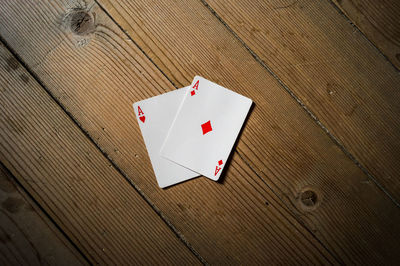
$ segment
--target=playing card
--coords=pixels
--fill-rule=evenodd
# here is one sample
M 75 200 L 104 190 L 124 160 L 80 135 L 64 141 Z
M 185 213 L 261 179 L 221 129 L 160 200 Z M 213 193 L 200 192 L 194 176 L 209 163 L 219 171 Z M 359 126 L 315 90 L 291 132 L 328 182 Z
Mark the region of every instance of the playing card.
M 133 104 L 134 111 L 136 115 L 153 168 L 158 184 L 162 188 L 199 176 L 199 174 L 168 160 L 164 158 L 160 157 L 159 153 L 163 142 L 173 121 L 177 111 L 184 97 L 186 92 L 189 87 L 185 87 L 157 96 L 141 101 L 137 102 Z
M 218 180 L 224 167 L 249 110 L 252 104 L 252 100 L 205 79 L 201 77 L 196 76 L 187 92 L 179 110 L 170 129 L 160 152 L 161 156 L 201 174 L 213 180 Z

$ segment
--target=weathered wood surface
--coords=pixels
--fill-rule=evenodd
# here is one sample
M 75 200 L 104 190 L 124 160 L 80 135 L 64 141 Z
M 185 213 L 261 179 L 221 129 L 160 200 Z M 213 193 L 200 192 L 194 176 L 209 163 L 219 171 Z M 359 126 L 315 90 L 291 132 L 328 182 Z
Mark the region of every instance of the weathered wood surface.
M 43 213 L 38 207 L 15 181 L 13 176 L 0 163 L 0 265 L 86 265 L 88 264 L 80 253 L 73 246 L 69 241 Z
M 400 124 L 398 120 L 400 113 L 400 74 L 360 32 L 354 30 L 353 26 L 333 8 L 329 1 L 275 1 L 268 3 L 262 0 L 250 1 L 231 1 L 211 0 L 207 2 L 235 32 L 279 78 L 311 111 L 344 146 L 395 199 L 400 203 Z
M 368 0 L 332 0 L 346 15 L 366 36 L 371 42 L 375 44 L 392 63 L 400 70 L 400 2 L 397 0 L 382 0 L 378 1 Z
M 259 65 L 234 37 L 203 4 L 195 1 L 178 2 L 158 1 L 156 5 L 149 5 L 144 1 L 123 1 L 113 2 L 102 0 L 100 2 L 129 35 L 178 86 L 186 85 L 196 73 L 221 83 L 254 99 L 256 105 L 237 148 L 245 159 L 285 202 L 295 213 L 299 213 L 300 220 L 316 231 L 319 239 L 325 239 L 328 246 L 337 252 L 338 256 L 347 259 L 346 253 L 358 252 L 364 250 L 366 258 L 376 256 L 369 251 L 376 243 L 368 242 L 364 248 L 358 245 L 356 249 L 354 244 L 362 242 L 365 235 L 359 231 L 360 242 L 354 234 L 351 240 L 345 237 L 344 243 L 334 243 L 334 239 L 342 233 L 343 223 L 351 223 L 333 215 L 339 206 L 346 205 L 349 210 L 358 209 L 357 204 L 348 198 L 341 203 L 333 204 L 328 200 L 312 213 L 307 215 L 297 203 L 302 190 L 308 187 L 325 196 L 345 194 L 355 198 L 361 197 L 353 193 L 351 189 L 360 187 L 360 183 L 371 182 L 369 178 L 347 165 L 348 161 L 338 153 L 332 142 L 328 141 L 303 115 L 300 108 L 296 108 L 282 87 L 278 87 L 266 70 Z M 366 209 L 372 208 L 379 213 L 381 200 L 379 195 Z M 328 233 L 319 226 L 326 223 L 325 218 L 334 224 Z M 390 137 L 392 156 L 396 157 L 396 143 Z M 319 220 L 325 220 L 316 226 L 314 220 L 317 215 Z M 391 78 L 385 77 L 380 82 L 392 82 Z M 399 211 L 394 206 L 388 216 Z M 339 224 L 337 233 L 333 233 L 332 229 Z M 332 191 L 327 184 L 335 184 Z M 343 245 L 348 245 L 348 249 L 343 251 Z M 364 191 L 365 197 L 371 200 L 367 195 L 369 192 Z
M 264 182 L 249 167 L 236 152 L 227 171 L 223 184 L 204 179 L 198 179 L 164 190 L 158 188 L 131 105 L 134 101 L 172 89 L 172 85 L 141 52 L 96 5 L 91 8 L 91 14 L 96 14 L 96 31 L 91 35 L 82 37 L 65 32 L 60 26 L 60 22 L 67 12 L 65 2 L 42 3 L 39 7 L 24 0 L 3 6 L 6 11 L 1 15 L 4 30 L 1 34 L 31 68 L 40 78 L 56 99 L 60 101 L 99 146 L 143 192 L 204 259 L 211 263 L 261 263 L 266 261 L 288 263 L 331 263 L 337 261 L 312 234 L 299 223 Z M 20 10 L 30 10 L 23 16 L 19 16 Z M 109 178 L 109 186 L 113 187 L 114 178 Z M 37 21 L 37 17 L 47 18 L 47 21 Z M 46 41 L 41 41 L 40 35 L 46 36 Z M 12 21 L 15 16 L 19 17 L 21 21 Z M 290 256 L 284 255 L 283 250 L 287 250 Z M 87 45 L 81 46 L 86 40 L 90 40 Z
M 185 263 L 196 264 L 198 260 L 161 219 L 139 194 L 134 190 L 110 163 L 36 81 L 28 73 L 5 47 L 0 44 L 0 160 L 69 237 L 75 245 L 92 263 L 113 264 L 147 263 L 152 264 L 162 263 L 173 264 Z
M 130 39 L 95 5 L 80 5 L 73 1 L 41 2 L 35 5 L 23 0 L 5 4 L 0 19 L 0 34 L 42 82 L 49 91 L 63 106 L 99 147 L 144 194 L 200 255 L 206 261 L 212 263 L 316 263 L 397 261 L 399 247 L 397 243 L 399 214 L 397 207 L 337 146 L 285 91 L 263 66 L 259 64 L 203 4 L 190 2 L 190 8 L 182 3 L 164 2 L 149 5 L 147 1 L 101 3 L 119 24 L 129 33 Z M 131 106 L 132 102 L 175 88 L 157 67 L 178 86 L 187 85 L 196 73 L 202 75 L 253 99 L 256 104 L 244 130 L 222 184 L 203 179 L 197 179 L 166 190 L 158 189 Z M 93 28 L 89 19 L 81 26 L 70 31 L 68 14 L 80 7 L 93 16 Z M 135 44 L 154 60 L 156 68 Z
M 400 145 L 400 124 L 397 119 L 400 113 L 400 77 L 398 73 L 373 46 L 340 15 L 328 1 L 311 2 L 307 1 L 277 1 L 273 2 L 257 1 L 222 1 L 212 0 L 207 2 L 228 25 L 256 54 L 266 67 L 272 71 L 326 127 L 344 146 L 396 200 L 400 202 Z M 248 76 L 250 62 L 255 62 L 250 54 L 239 53 L 230 43 L 236 40 L 228 30 L 221 36 L 223 27 L 217 19 L 212 17 L 209 10 L 197 0 L 181 3 L 160 5 L 153 7 L 146 2 L 128 1 L 99 1 L 106 6 L 110 13 L 168 75 L 176 84 L 184 84 L 201 70 L 215 80 L 226 80 L 230 87 L 245 86 L 241 79 L 252 79 L 258 88 L 266 87 L 259 75 L 266 75 L 260 71 Z M 223 74 L 222 68 L 235 69 L 241 74 L 229 77 Z

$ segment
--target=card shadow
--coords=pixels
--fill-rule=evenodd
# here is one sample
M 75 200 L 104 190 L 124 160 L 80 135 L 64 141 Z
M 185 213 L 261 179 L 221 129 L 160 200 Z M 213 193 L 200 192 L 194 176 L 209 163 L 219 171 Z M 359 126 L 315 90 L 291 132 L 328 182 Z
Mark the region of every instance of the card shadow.
M 248 113 L 247 114 L 243 124 L 240 130 L 235 142 L 233 146 L 230 154 L 225 165 L 222 173 L 220 177 L 217 182 L 218 183 L 222 185 L 224 184 L 227 173 L 229 168 L 232 161 L 232 157 L 236 150 L 236 148 L 243 132 L 243 131 L 247 124 L 252 112 L 253 112 L 255 105 L 255 104 L 253 101 Z

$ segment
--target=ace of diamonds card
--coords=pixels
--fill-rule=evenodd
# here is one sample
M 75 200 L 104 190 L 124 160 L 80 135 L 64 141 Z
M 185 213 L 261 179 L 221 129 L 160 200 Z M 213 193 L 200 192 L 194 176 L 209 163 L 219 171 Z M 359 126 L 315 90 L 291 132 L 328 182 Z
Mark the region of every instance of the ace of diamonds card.
M 196 75 L 188 90 L 178 111 L 162 147 L 160 152 L 161 156 L 195 172 L 199 173 L 213 180 L 218 180 L 226 164 L 227 160 L 246 117 L 252 104 L 252 100 Z

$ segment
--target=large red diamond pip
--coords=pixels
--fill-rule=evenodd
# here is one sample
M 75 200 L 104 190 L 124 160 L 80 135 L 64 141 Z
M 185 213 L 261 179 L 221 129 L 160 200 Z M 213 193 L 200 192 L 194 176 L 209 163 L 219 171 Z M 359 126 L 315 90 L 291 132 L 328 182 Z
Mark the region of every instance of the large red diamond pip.
M 201 125 L 203 133 L 204 136 L 205 134 L 212 131 L 211 123 L 212 122 L 208 121 L 207 122 Z

